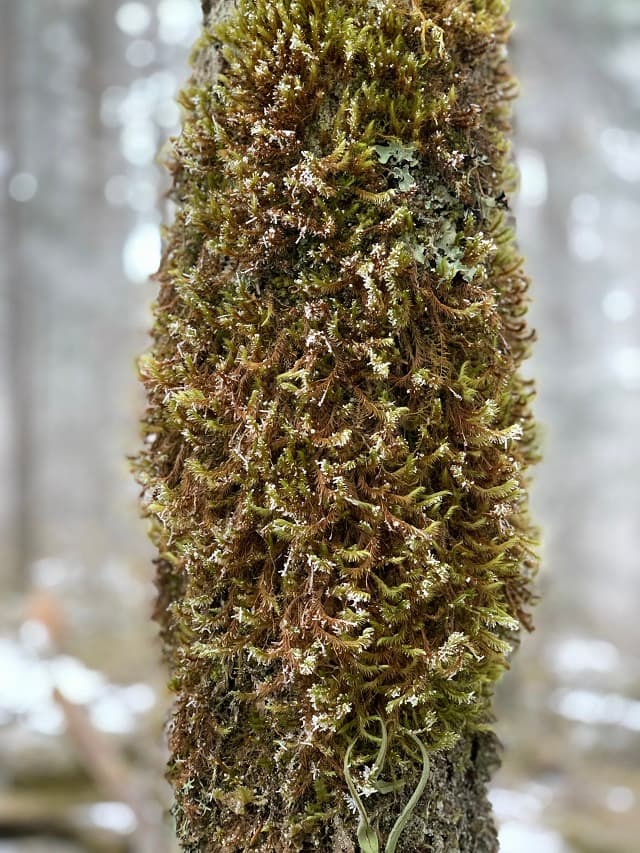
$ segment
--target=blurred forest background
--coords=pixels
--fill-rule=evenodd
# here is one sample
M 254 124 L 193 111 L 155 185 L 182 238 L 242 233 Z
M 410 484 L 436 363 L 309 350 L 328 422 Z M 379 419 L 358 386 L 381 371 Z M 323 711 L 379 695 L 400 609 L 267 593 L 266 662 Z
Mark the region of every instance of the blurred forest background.
M 157 151 L 179 124 L 175 93 L 188 74 L 187 56 L 200 28 L 199 0 L 0 0 L 0 754 L 0 851 L 167 853 L 174 849 L 166 807 L 171 797 L 162 777 L 165 760 L 162 727 L 168 703 L 151 610 L 151 555 L 125 456 L 138 447 L 137 422 L 143 403 L 133 361 L 146 345 L 154 287 L 146 281 L 160 258 L 159 223 L 172 214 L 163 200 L 168 180 L 157 162 Z M 502 853 L 636 853 L 640 834 L 640 571 L 640 24 L 639 0 L 512 0 L 516 27 L 511 56 L 523 90 L 516 108 L 516 153 L 522 176 L 516 206 L 521 245 L 533 283 L 532 321 L 540 333 L 535 355 L 526 367 L 539 384 L 537 414 L 543 426 L 545 461 L 537 471 L 533 506 L 545 536 L 536 633 L 525 641 L 498 693 L 498 731 L 507 753 L 491 794 L 501 826 Z

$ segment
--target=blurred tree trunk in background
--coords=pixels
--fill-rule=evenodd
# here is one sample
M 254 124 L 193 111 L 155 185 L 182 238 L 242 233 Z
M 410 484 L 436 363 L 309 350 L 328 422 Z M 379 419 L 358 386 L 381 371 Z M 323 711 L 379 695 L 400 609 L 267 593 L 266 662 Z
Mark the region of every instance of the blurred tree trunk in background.
M 150 208 L 155 208 L 158 171 L 152 159 L 168 131 L 155 126 L 147 160 L 128 163 L 123 154 L 123 140 L 136 138 L 124 119 L 139 127 L 153 107 L 152 83 L 163 74 L 169 80 L 169 102 L 176 86 L 160 42 L 156 62 L 141 69 L 125 62 L 126 43 L 134 40 L 117 26 L 118 0 L 93 3 L 82 0 L 3 0 L 0 4 L 0 154 L 2 267 L 0 271 L 0 405 L 0 576 L 4 589 L 20 589 L 40 581 L 38 561 L 51 560 L 64 572 L 85 571 L 88 585 L 99 583 L 98 568 L 106 563 L 135 559 L 144 553 L 124 458 L 134 441 L 132 422 L 137 401 L 129 383 L 134 352 L 142 346 L 143 293 L 124 276 L 122 259 L 125 240 L 139 220 L 157 229 L 159 214 L 127 209 L 126 197 L 111 203 L 105 191 L 110 180 L 153 181 Z M 146 84 L 147 102 L 125 116 L 123 110 L 105 120 L 106 105 L 121 104 L 137 84 L 137 95 Z M 151 30 L 156 1 L 144 5 Z
M 0 25 L 2 102 L 0 137 L 9 191 L 1 197 L 7 206 L 5 218 L 4 286 L 2 392 L 6 397 L 1 426 L 5 438 L 0 506 L 5 534 L 0 569 L 9 586 L 28 587 L 34 562 L 48 555 L 50 538 L 66 541 L 69 550 L 91 562 L 96 542 L 84 539 L 93 525 L 95 533 L 111 513 L 109 472 L 116 459 L 95 451 L 95 442 L 108 446 L 111 426 L 117 407 L 108 406 L 108 390 L 113 378 L 112 366 L 104 357 L 107 343 L 115 354 L 123 349 L 116 318 L 124 311 L 122 287 L 109 287 L 107 300 L 100 311 L 100 283 L 121 280 L 118 256 L 95 267 L 100 243 L 108 232 L 109 211 L 104 200 L 104 187 L 109 174 L 109 158 L 104 156 L 100 104 L 114 36 L 112 4 L 78 4 L 66 23 L 61 20 L 60 0 L 3 2 Z
M 2 493 L 0 497 L 0 530 L 5 531 L 0 548 L 0 583 L 3 589 L 21 588 L 30 558 L 31 506 L 30 493 L 32 453 L 31 428 L 32 406 L 32 371 L 37 341 L 33 333 L 34 305 L 32 285 L 24 255 L 23 227 L 27 212 L 20 201 L 2 192 L 0 203 L 7 208 L 2 213 L 6 225 L 2 232 L 2 277 L 1 344 L 0 399 L 2 403 L 0 417 L 0 432 L 6 452 L 0 457 Z M 25 123 L 21 103 L 29 84 L 30 69 L 27 52 L 23 51 L 25 30 L 29 23 L 27 4 L 5 3 L 2 10 L 0 30 L 0 85 L 5 108 L 0 111 L 0 134 L 11 152 L 21 151 L 26 144 Z M 8 171 L 8 155 L 4 154 L 4 169 Z

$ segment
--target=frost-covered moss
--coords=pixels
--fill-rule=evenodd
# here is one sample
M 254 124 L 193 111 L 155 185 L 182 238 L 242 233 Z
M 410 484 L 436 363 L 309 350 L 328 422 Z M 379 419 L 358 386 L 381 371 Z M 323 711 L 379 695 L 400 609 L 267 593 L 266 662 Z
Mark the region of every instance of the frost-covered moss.
M 456 740 L 469 744 L 490 722 L 490 697 L 526 615 L 536 562 L 527 505 L 527 468 L 535 458 L 530 383 L 517 374 L 532 337 L 524 322 L 527 283 L 514 242 L 507 202 L 515 178 L 509 160 L 509 107 L 515 87 L 505 64 L 507 0 L 241 0 L 222 25 L 208 25 L 196 50 L 194 78 L 181 96 L 185 122 L 172 159 L 176 217 L 166 236 L 151 349 L 139 362 L 150 405 L 144 423 L 146 443 L 136 465 L 158 550 L 158 610 L 177 699 L 171 730 L 171 769 L 182 848 L 194 851 L 355 851 L 358 816 L 347 783 L 353 781 L 381 850 L 424 771 L 419 744 L 434 758 L 432 769 L 453 761 L 477 784 L 477 747 L 466 746 L 457 760 Z M 429 785 L 396 848 L 417 851 L 416 832 L 428 833 Z M 453 816 L 449 850 L 494 850 L 495 834 L 490 826 L 483 846 L 457 827 Z M 380 753 L 381 725 L 389 741 Z

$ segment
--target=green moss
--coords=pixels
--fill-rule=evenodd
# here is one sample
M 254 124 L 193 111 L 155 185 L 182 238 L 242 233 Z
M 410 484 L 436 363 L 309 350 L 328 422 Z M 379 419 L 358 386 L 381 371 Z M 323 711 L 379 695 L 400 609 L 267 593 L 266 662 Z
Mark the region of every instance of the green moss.
M 243 0 L 224 24 L 206 30 L 194 54 L 195 78 L 180 96 L 185 116 L 171 164 L 177 213 L 166 235 L 151 348 L 139 365 L 150 403 L 144 424 L 147 445 L 135 463 L 158 552 L 159 611 L 177 701 L 170 742 L 179 832 L 184 850 L 326 851 L 341 833 L 355 842 L 357 825 L 342 764 L 352 743 L 354 784 L 365 790 L 367 747 L 360 735 L 374 715 L 385 722 L 390 741 L 380 779 L 396 793 L 374 795 L 367 809 L 374 827 L 394 801 L 391 827 L 418 784 L 423 764 L 414 738 L 434 753 L 489 725 L 491 695 L 527 613 L 536 561 L 527 505 L 527 468 L 535 459 L 530 383 L 517 373 L 533 338 L 524 323 L 527 283 L 514 242 L 505 194 L 514 187 L 508 140 L 513 83 L 504 61 L 507 3 L 494 0 Z M 222 57 L 218 77 L 209 76 L 214 52 Z

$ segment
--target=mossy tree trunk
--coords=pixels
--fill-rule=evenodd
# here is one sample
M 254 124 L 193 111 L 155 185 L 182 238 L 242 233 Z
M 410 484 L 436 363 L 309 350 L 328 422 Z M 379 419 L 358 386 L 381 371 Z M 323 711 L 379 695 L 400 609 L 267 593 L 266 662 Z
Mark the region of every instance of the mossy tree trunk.
M 158 551 L 158 613 L 177 698 L 171 729 L 171 777 L 180 844 L 188 851 L 489 853 L 498 847 L 485 788 L 498 757 L 491 729 L 491 695 L 527 615 L 536 558 L 527 507 L 527 469 L 535 457 L 530 384 L 517 373 L 532 338 L 523 320 L 527 288 L 510 223 L 509 103 L 514 86 L 505 63 L 506 0 L 215 0 L 203 3 L 207 26 L 194 54 L 194 76 L 181 97 L 185 121 L 172 158 L 176 217 L 166 236 L 151 351 L 140 360 L 150 405 L 145 420 L 146 446 L 136 462 Z

